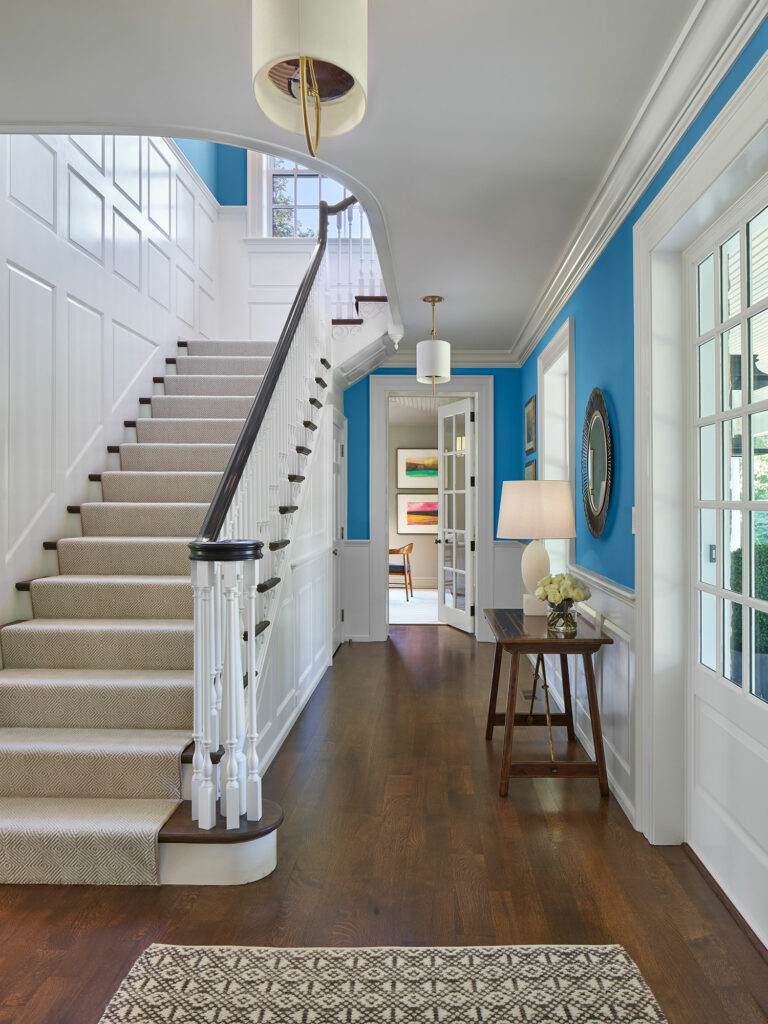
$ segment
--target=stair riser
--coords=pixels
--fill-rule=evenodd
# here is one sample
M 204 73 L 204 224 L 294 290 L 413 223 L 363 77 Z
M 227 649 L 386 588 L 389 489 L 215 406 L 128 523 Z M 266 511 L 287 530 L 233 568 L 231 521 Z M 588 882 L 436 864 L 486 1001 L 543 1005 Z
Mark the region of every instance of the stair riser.
M 19 626 L 9 626 L 0 631 L 0 644 L 5 668 L 89 668 L 95 666 L 102 668 L 173 669 L 192 669 L 193 634 L 191 624 L 173 628 L 118 628 L 109 624 L 110 620 L 105 620 L 104 627 L 68 629 L 41 626 L 35 629 L 24 629 Z
M 69 681 L 65 678 L 37 683 L 33 680 L 0 684 L 0 726 L 19 728 L 144 729 L 191 730 L 193 717 L 193 687 L 191 674 L 186 682 L 158 679 L 155 684 L 134 685 L 129 682 L 109 682 L 94 680 Z
M 128 575 L 183 576 L 190 572 L 188 541 L 175 538 L 157 542 L 138 540 L 134 541 L 115 539 L 103 540 L 96 538 L 71 538 L 60 540 L 58 544 L 59 570 L 63 574 L 108 575 Z
M 208 510 L 208 503 L 193 504 L 157 505 L 147 504 L 121 505 L 106 503 L 82 504 L 81 509 L 83 536 L 128 537 L 195 537 Z
M 164 384 L 165 394 L 169 396 L 247 396 L 254 397 L 258 391 L 264 377 L 260 376 L 241 375 L 237 376 L 175 374 L 166 376 Z
M 245 418 L 253 402 L 251 396 L 191 396 L 167 395 L 165 396 L 153 396 L 151 401 L 152 417 L 157 418 Z
M 176 375 L 237 375 L 242 374 L 252 376 L 256 375 L 263 376 L 270 362 L 269 358 L 254 357 L 178 356 L 176 363 Z
M 120 462 L 122 470 L 155 472 L 166 471 L 214 471 L 220 473 L 224 470 L 232 450 L 232 444 L 213 445 L 127 444 L 120 447 Z
M 204 444 L 221 443 L 233 445 L 241 432 L 243 419 L 217 419 L 213 420 L 177 419 L 162 419 L 144 418 L 138 420 L 136 428 L 138 443 L 185 443 Z
M 193 615 L 192 590 L 189 580 L 182 578 L 178 583 L 135 581 L 129 579 L 124 582 L 100 582 L 69 577 L 53 577 L 49 580 L 32 581 L 31 594 L 34 615 L 38 618 L 96 618 L 111 619 L 132 618 L 191 619 Z
M 272 358 L 277 343 L 269 341 L 217 341 L 189 340 L 186 347 L 186 356 L 208 356 L 217 357 L 226 356 L 249 357 L 261 357 Z
M 210 503 L 221 476 L 219 472 L 206 473 L 200 472 L 181 473 L 155 472 L 142 473 L 118 472 L 104 472 L 101 477 L 102 495 L 105 502 L 155 502 Z

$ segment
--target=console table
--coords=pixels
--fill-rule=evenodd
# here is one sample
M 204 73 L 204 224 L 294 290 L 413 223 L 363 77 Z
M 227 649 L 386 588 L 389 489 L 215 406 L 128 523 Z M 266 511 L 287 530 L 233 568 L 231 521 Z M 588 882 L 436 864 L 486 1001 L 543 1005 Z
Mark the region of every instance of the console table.
M 503 725 L 505 730 L 499 790 L 500 796 L 507 796 L 509 777 L 594 777 L 598 779 L 601 795 L 607 799 L 609 792 L 592 656 L 603 644 L 612 644 L 613 640 L 584 617 L 579 616 L 577 635 L 568 639 L 548 634 L 546 617 L 524 616 L 522 609 L 485 609 L 484 613 L 496 639 L 496 645 L 485 740 L 492 740 L 494 726 Z M 595 755 L 595 761 L 512 761 L 512 741 L 515 726 L 546 725 L 546 715 L 516 713 L 520 655 L 560 654 L 565 713 L 550 714 L 551 725 L 566 727 L 569 740 L 575 740 L 567 654 L 581 655 L 583 660 Z M 496 708 L 502 657 L 506 650 L 510 656 L 506 713 L 498 713 Z

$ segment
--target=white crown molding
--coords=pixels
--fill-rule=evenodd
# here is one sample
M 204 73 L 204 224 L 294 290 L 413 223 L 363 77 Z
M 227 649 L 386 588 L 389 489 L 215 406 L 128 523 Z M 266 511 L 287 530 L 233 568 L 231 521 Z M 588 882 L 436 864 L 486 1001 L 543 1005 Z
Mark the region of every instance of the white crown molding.
M 707 100 L 768 13 L 767 0 L 699 0 L 638 112 L 587 207 L 576 230 L 558 259 L 548 283 L 537 299 L 509 354 L 513 361 L 510 365 L 521 365 L 528 358 L 556 317 L 701 110 Z
M 221 205 L 194 167 L 172 137 L 164 137 L 164 140 L 177 160 L 182 164 L 217 212 L 221 210 Z

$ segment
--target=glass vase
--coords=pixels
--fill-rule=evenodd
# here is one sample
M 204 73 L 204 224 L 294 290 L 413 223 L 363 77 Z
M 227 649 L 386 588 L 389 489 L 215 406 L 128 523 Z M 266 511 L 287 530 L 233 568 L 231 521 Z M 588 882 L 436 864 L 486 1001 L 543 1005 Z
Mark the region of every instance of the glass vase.
M 556 604 L 548 602 L 548 612 L 547 621 L 548 633 L 560 637 L 572 637 L 576 635 L 577 631 L 576 613 L 573 607 L 574 602 L 571 598 L 567 598 Z

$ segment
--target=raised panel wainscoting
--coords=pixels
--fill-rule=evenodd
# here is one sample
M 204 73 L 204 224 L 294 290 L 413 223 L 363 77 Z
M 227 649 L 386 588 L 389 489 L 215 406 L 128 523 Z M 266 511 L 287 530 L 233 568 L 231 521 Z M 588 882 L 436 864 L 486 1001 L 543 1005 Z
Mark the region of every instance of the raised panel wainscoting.
M 87 498 L 88 474 L 107 469 L 106 445 L 123 440 L 123 419 L 136 417 L 139 395 L 151 393 L 151 375 L 163 373 L 164 357 L 175 355 L 177 338 L 215 336 L 218 328 L 217 238 L 219 205 L 169 140 L 145 137 L 0 135 L 0 271 L 0 364 L 9 370 L 0 380 L 0 421 L 7 425 L 7 444 L 0 449 L 0 542 L 0 623 L 29 616 L 28 598 L 14 590 L 15 582 L 55 570 L 55 556 L 42 554 L 41 540 L 67 535 L 74 528 L 65 508 Z

